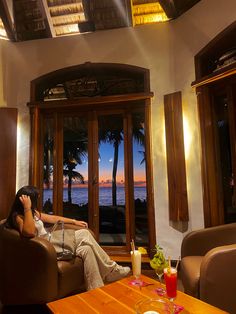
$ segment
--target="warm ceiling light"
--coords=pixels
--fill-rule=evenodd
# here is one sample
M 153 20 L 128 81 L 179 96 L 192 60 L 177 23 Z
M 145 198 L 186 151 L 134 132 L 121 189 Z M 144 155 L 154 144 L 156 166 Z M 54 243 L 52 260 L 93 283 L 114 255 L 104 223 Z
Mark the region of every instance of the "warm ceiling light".
M 8 40 L 8 37 L 2 21 L 0 17 L 0 38 L 3 39 Z
M 157 0 L 153 2 L 143 2 L 140 4 L 136 3 L 138 2 L 133 2 L 132 7 L 133 23 L 134 27 L 136 25 L 151 24 L 149 23 L 163 22 L 168 20 L 168 18 L 165 13 L 160 4 Z

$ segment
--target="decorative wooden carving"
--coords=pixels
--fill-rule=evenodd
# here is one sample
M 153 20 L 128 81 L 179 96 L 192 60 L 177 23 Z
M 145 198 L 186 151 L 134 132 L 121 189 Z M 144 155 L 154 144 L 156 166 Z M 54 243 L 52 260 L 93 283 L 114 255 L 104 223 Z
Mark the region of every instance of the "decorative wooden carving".
M 124 64 L 117 64 L 95 63 L 87 62 L 80 65 L 58 70 L 54 72 L 44 75 L 31 82 L 32 94 L 34 93 L 33 88 L 38 91 L 35 94 L 35 99 L 31 99 L 31 101 L 38 100 L 36 101 L 47 100 L 66 99 L 70 100 L 87 97 L 104 96 L 123 95 L 139 93 L 143 93 L 150 90 L 150 84 L 148 75 L 146 69 L 139 67 L 123 65 Z
M 164 96 L 165 125 L 166 131 L 166 142 L 167 164 L 168 181 L 169 199 L 169 219 L 172 221 L 188 221 L 189 217 L 188 212 L 187 188 L 186 181 L 185 155 L 184 150 L 183 122 L 182 113 L 182 103 L 181 92 L 175 92 L 177 93 L 169 94 Z
M 17 108 L 0 108 L 0 138 L 2 139 L 0 147 L 0 219 L 3 219 L 7 217 L 15 195 L 16 175 L 16 154 L 17 132 Z

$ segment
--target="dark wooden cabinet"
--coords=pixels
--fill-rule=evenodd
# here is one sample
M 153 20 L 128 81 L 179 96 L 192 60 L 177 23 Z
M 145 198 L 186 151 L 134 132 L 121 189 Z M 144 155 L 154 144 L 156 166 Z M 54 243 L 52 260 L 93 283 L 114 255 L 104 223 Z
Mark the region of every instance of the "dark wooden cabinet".
M 203 202 L 205 226 L 208 227 L 231 222 L 236 222 L 236 151 L 235 147 L 236 135 L 236 92 L 236 21 L 218 35 L 205 47 L 195 56 L 195 61 L 196 79 L 191 86 L 196 87 L 201 134 L 202 172 L 203 194 Z
M 232 75 L 236 73 L 236 21 L 230 25 L 222 32 L 220 33 L 200 51 L 196 54 L 195 59 L 195 68 L 196 80 L 191 84 L 195 87 L 207 84 Z
M 13 200 L 15 195 L 16 179 L 16 156 L 17 134 L 17 108 L 0 108 L 0 137 L 1 141 L 0 148 L 0 219 L 6 218 L 8 214 Z

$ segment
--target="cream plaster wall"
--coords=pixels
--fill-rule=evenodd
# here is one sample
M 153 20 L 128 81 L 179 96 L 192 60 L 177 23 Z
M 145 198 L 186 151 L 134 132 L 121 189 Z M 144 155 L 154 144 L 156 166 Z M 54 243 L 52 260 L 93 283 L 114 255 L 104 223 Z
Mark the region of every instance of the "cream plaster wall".
M 154 181 L 156 220 L 156 231 L 157 241 L 167 250 L 167 254 L 176 259 L 180 253 L 180 244 L 185 233 L 203 226 L 203 216 L 199 140 L 199 128 L 195 93 L 190 84 L 195 79 L 194 68 L 194 55 L 216 35 L 236 19 L 236 0 L 217 0 L 217 7 L 215 0 L 202 0 L 196 5 L 176 20 L 168 23 L 105 31 L 69 37 L 31 41 L 19 43 L 1 42 L 0 49 L 1 53 L 0 84 L 2 79 L 2 90 L 0 89 L 0 104 L 18 108 L 19 112 L 17 179 L 17 188 L 28 183 L 29 143 L 29 113 L 26 104 L 30 98 L 30 81 L 39 76 L 57 69 L 87 62 L 111 62 L 135 65 L 150 69 L 151 90 L 155 93 L 152 105 L 152 137 L 154 173 Z M 188 156 L 186 161 L 188 194 L 190 220 L 188 224 L 170 224 L 168 218 L 168 201 L 167 178 L 165 150 L 163 95 L 182 90 L 183 108 L 185 119 L 184 129 L 188 130 Z

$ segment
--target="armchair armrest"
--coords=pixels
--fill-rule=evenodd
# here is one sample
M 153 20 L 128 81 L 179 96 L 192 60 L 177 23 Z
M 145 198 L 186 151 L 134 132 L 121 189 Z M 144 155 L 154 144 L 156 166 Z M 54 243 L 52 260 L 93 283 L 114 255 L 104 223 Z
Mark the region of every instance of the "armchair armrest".
M 181 257 L 190 256 L 203 256 L 210 250 L 218 246 L 227 245 L 236 243 L 236 223 L 231 223 L 233 224 L 229 224 L 212 227 L 194 231 L 191 232 L 185 236 L 182 242 L 181 249 Z
M 236 266 L 236 244 L 231 245 L 221 246 L 209 251 L 202 260 L 200 272 L 200 299 L 208 303 L 213 304 L 218 307 L 222 309 L 230 309 L 235 310 L 235 299 L 236 277 L 235 264 Z
M 14 304 L 23 304 L 27 298 L 27 303 L 44 303 L 49 300 L 53 300 L 57 297 L 58 281 L 58 269 L 57 265 L 56 252 L 51 243 L 44 239 L 36 237 L 30 239 L 26 238 L 22 238 L 16 230 L 8 229 L 1 226 L 0 243 L 0 267 L 5 271 L 0 273 L 1 274 L 0 283 L 0 299 L 2 299 L 3 304 L 12 304 L 12 297 L 14 294 Z

